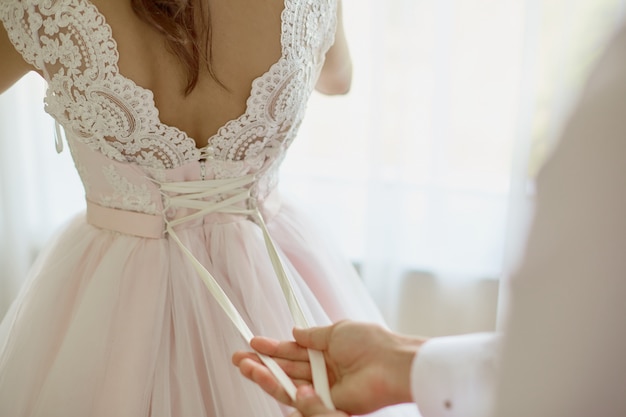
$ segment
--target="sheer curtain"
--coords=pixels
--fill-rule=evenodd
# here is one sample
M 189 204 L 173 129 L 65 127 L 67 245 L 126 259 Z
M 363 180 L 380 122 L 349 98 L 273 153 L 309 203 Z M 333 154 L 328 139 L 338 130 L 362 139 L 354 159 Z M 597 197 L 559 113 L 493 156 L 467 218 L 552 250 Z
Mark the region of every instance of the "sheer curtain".
M 283 192 L 299 200 L 353 261 L 393 327 L 404 331 L 436 335 L 494 328 L 499 280 L 513 264 L 524 233 L 532 187 L 531 177 L 547 153 L 591 63 L 620 16 L 625 0 L 386 0 L 343 0 L 346 28 L 356 69 L 352 92 L 344 97 L 313 96 L 301 133 L 285 163 L 281 180 Z M 52 122 L 41 110 L 43 84 L 31 75 L 0 98 L 0 295 L 0 315 L 19 287 L 32 258 L 58 226 L 83 208 L 83 195 L 67 151 L 55 156 Z
M 53 120 L 43 111 L 43 98 L 45 84 L 38 75 L 32 73 L 23 78 L 20 82 L 0 96 L 0 305 L 1 317 L 22 285 L 22 281 L 38 252 L 60 226 L 79 211 L 84 204 L 80 183 L 67 150 L 58 156 L 55 149 Z
M 455 332 L 448 324 L 458 319 L 449 315 L 450 309 L 457 311 L 469 298 L 461 295 L 478 280 L 487 279 L 488 302 L 492 313 L 495 309 L 498 279 L 501 275 L 510 184 L 523 64 L 525 2 L 513 0 L 433 1 L 393 0 L 384 2 L 344 0 L 346 24 L 355 62 L 354 89 L 348 97 L 338 99 L 315 96 L 302 136 L 285 168 L 284 183 L 329 223 L 361 270 L 367 284 L 393 327 L 402 328 L 402 314 L 429 316 L 429 323 L 440 322 L 423 329 L 407 329 L 432 334 Z M 490 319 L 479 318 L 483 327 L 493 327 L 493 312 Z M 408 305 L 421 308 L 404 313 Z
M 622 15 L 624 0 L 458 0 L 436 1 L 394 0 L 344 0 L 346 26 L 355 64 L 355 76 L 352 94 L 341 98 L 314 97 L 302 134 L 284 168 L 283 186 L 299 196 L 341 241 L 343 248 L 360 267 L 364 279 L 392 326 L 407 332 L 435 335 L 494 329 L 500 281 L 515 264 L 531 212 L 533 175 L 546 157 L 592 63 Z

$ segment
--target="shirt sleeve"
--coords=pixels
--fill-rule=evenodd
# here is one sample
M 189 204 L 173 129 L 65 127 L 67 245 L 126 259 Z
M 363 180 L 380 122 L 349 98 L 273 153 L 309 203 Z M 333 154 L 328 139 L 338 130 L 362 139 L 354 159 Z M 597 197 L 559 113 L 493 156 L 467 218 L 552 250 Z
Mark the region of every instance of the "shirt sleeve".
M 497 353 L 499 342 L 499 335 L 492 333 L 479 333 L 465 335 L 434 338 L 426 342 L 421 348 L 412 365 L 411 384 L 413 397 L 423 417 L 482 417 L 486 416 L 492 403 L 497 366 Z
M 596 416 L 609 417 L 626 416 L 626 61 L 626 27 L 624 27 L 601 58 L 588 83 L 555 151 L 540 173 L 537 184 L 535 217 L 529 235 L 525 257 L 511 283 L 510 304 L 502 346 L 501 373 L 494 416 L 521 417 Z

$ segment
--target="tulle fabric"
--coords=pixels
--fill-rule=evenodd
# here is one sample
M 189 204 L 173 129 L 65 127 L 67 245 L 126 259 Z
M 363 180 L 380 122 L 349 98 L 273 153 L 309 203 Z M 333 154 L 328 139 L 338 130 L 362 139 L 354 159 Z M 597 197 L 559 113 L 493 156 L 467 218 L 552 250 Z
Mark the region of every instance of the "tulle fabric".
M 74 219 L 36 263 L 23 289 L 0 325 L 0 415 L 19 417 L 144 417 L 263 417 L 287 415 L 289 411 L 240 375 L 230 360 L 233 352 L 246 347 L 245 342 L 211 296 L 178 246 L 169 239 L 146 239 L 99 229 L 87 224 L 82 215 Z M 292 320 L 270 261 L 258 226 L 248 220 L 180 229 L 178 236 L 219 282 L 255 334 L 291 340 Z M 289 205 L 283 205 L 280 211 L 267 222 L 295 288 L 312 322 L 321 325 L 344 318 L 382 321 L 351 266 L 314 233 Z M 402 406 L 380 412 L 378 416 L 416 416 L 415 407 Z

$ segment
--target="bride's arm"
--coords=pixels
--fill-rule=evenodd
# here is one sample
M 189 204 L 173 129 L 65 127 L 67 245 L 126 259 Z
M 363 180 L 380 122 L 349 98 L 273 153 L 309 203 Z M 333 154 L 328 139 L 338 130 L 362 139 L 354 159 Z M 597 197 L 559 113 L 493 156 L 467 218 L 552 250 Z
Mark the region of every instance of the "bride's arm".
M 342 10 L 341 0 L 339 0 L 338 5 L 337 27 L 335 37 L 335 42 L 326 55 L 326 59 L 316 86 L 316 90 L 324 94 L 346 94 L 350 89 L 352 78 L 352 62 L 350 57 L 349 50 L 343 27 Z
M 0 94 L 4 92 L 23 76 L 34 68 L 29 65 L 15 49 L 9 39 L 6 31 L 3 25 L 0 22 Z

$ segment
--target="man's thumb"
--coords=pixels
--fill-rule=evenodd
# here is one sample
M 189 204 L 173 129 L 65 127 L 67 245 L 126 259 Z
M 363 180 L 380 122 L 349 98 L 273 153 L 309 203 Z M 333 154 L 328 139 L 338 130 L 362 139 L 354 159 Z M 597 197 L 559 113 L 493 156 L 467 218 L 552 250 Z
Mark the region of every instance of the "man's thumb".
M 314 327 L 305 329 L 299 328 L 293 328 L 293 335 L 295 340 L 300 346 L 316 350 L 324 351 L 328 349 L 329 339 L 333 329 L 332 325 L 325 327 Z

